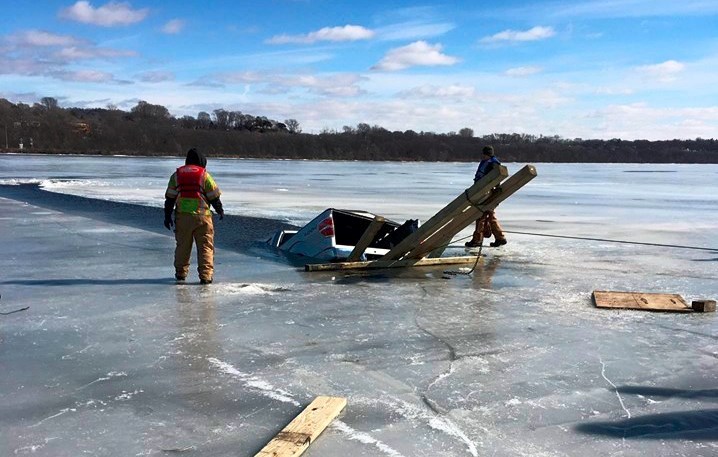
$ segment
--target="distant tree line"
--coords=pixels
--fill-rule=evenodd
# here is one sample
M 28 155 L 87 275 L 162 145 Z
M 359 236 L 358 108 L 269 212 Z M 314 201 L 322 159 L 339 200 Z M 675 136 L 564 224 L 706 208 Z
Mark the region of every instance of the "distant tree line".
M 430 132 L 390 131 L 380 126 L 361 123 L 355 126 L 344 126 L 340 131 L 326 130 L 317 134 L 303 133 L 296 118 L 279 121 L 238 111 L 216 109 L 212 113 L 199 112 L 197 116 L 173 117 L 164 106 L 141 101 L 128 112 L 111 105 L 104 108 L 61 108 L 55 98 L 46 97 L 32 106 L 0 99 L 0 150 L 10 152 L 149 155 L 182 155 L 191 147 L 197 147 L 210 156 L 257 158 L 351 160 L 424 161 L 478 161 L 482 145 L 492 144 L 503 161 L 522 162 L 718 163 L 718 140 L 709 139 L 652 141 L 615 139 L 609 140 L 566 139 L 556 136 L 540 136 L 511 133 L 492 134 L 476 137 L 470 127 L 443 134 Z

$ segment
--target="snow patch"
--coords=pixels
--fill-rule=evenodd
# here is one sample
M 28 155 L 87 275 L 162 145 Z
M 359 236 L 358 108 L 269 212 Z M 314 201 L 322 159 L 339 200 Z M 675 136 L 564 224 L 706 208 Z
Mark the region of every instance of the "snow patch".
M 448 418 L 438 416 L 430 412 L 426 409 L 411 404 L 399 399 L 391 398 L 386 398 L 373 402 L 384 406 L 388 406 L 403 416 L 408 419 L 421 421 L 427 424 L 432 428 L 459 439 L 466 445 L 467 449 L 473 457 L 478 457 L 478 451 L 476 446 L 456 424 Z M 354 400 L 355 404 L 363 400 Z M 363 403 L 373 403 L 365 401 Z
M 220 287 L 215 288 L 218 294 L 225 295 L 249 295 L 253 296 L 260 295 L 271 295 L 277 292 L 284 292 L 291 289 L 281 286 L 256 283 L 250 283 L 248 284 L 221 284 Z
M 39 179 L 29 178 L 7 178 L 5 179 L 0 179 L 0 185 L 14 185 L 35 184 L 39 184 L 43 181 Z
M 116 400 L 119 401 L 125 401 L 130 400 L 133 396 L 138 394 L 144 392 L 141 388 L 132 392 L 122 391 L 122 394 L 119 395 L 113 398 Z
M 107 187 L 111 185 L 105 181 L 93 180 L 69 180 L 47 179 L 39 182 L 41 188 L 49 191 L 81 187 Z
M 44 438 L 44 442 L 40 444 L 25 446 L 14 450 L 14 454 L 18 455 L 23 454 L 35 453 L 37 451 L 43 448 L 51 441 L 57 439 L 57 437 L 50 437 L 48 438 Z
M 374 446 L 385 455 L 396 457 L 402 457 L 403 455 L 389 446 L 371 436 L 367 433 L 358 431 L 348 425 L 340 420 L 337 420 L 332 423 L 331 427 L 347 435 L 349 439 Z
M 272 384 L 257 377 L 240 371 L 230 364 L 215 358 L 207 358 L 208 361 L 223 373 L 231 375 L 237 378 L 247 386 L 259 391 L 263 395 L 269 398 L 286 403 L 292 404 L 296 406 L 301 406 L 299 402 L 294 399 L 291 393 L 273 386 Z

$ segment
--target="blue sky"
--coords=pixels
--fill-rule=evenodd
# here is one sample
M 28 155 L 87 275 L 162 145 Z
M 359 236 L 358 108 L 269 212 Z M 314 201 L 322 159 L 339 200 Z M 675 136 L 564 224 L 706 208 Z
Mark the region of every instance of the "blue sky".
M 441 2 L 363 2 L 312 0 L 222 1 L 107 1 L 39 0 L 3 2 L 4 24 L 0 32 L 0 96 L 15 102 L 33 103 L 45 96 L 56 97 L 62 106 L 132 108 L 139 99 L 166 106 L 176 117 L 221 108 L 282 120 L 296 118 L 306 133 L 366 123 L 394 130 L 453 132 L 469 126 L 476 134 L 513 133 L 560 136 L 566 138 L 635 139 L 718 138 L 718 1 L 713 0 L 465 1 Z

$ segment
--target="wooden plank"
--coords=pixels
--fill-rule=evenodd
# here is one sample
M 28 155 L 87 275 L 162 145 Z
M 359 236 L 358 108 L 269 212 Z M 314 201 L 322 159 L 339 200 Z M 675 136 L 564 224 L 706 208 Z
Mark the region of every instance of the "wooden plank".
M 347 402 L 346 398 L 321 396 L 315 398 L 315 399 L 271 441 L 254 457 L 293 457 L 301 455 L 344 408 Z
M 601 291 L 595 290 L 593 295 L 595 306 L 600 308 L 631 309 L 657 311 L 691 312 L 692 309 L 680 295 L 675 294 L 633 292 Z
M 343 262 L 323 264 L 309 264 L 305 265 L 305 271 L 320 271 L 353 270 L 380 269 L 389 268 L 410 267 L 466 264 L 476 262 L 476 256 L 459 256 L 457 257 L 425 258 L 421 259 L 410 259 L 385 261 L 380 259 L 372 261 L 358 262 Z
M 493 192 L 482 202 L 474 206 L 471 206 L 463 212 L 458 214 L 447 224 L 433 234 L 430 240 L 426 240 L 421 244 L 417 245 L 406 253 L 403 258 L 420 258 L 441 246 L 448 244 L 455 235 L 475 221 L 486 211 L 494 210 L 497 206 L 537 176 L 536 168 L 531 165 L 526 165 L 520 170 L 501 184 L 498 192 Z
M 479 203 L 490 191 L 494 187 L 509 175 L 505 166 L 494 167 L 492 171 L 463 192 L 452 201 L 419 227 L 419 229 L 404 239 L 380 259 L 384 261 L 396 260 L 404 256 L 407 252 L 423 242 L 427 238 L 451 221 L 457 214 L 461 214 L 467 208 Z
M 373 240 L 376 235 L 385 223 L 385 218 L 381 216 L 375 216 L 373 221 L 369 225 L 346 260 L 348 262 L 358 261 L 363 253 Z

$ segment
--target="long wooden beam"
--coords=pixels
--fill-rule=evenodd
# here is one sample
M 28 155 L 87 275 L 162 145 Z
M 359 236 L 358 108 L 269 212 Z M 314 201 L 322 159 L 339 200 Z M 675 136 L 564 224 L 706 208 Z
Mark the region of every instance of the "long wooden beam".
M 455 232 L 449 236 L 449 239 L 469 224 L 464 221 L 468 220 L 470 221 L 478 219 L 481 213 L 475 206 L 471 206 L 464 209 L 464 211 L 455 215 L 452 219 L 417 246 L 414 247 L 402 256 L 403 259 L 414 258 L 420 258 L 446 244 L 445 239 L 448 232 Z M 461 228 L 455 231 L 451 229 L 456 226 L 461 226 Z M 488 194 L 484 199 L 488 198 Z
M 498 190 L 490 194 L 489 197 L 479 204 L 471 207 L 462 213 L 458 214 L 454 219 L 433 236 L 430 242 L 425 242 L 415 247 L 406 254 L 403 258 L 419 258 L 423 257 L 439 247 L 450 242 L 455 235 L 475 221 L 485 212 L 494 210 L 497 206 L 537 176 L 536 168 L 532 165 L 527 165 L 503 182 Z
M 301 455 L 343 409 L 347 402 L 346 398 L 318 396 L 272 440 L 254 457 L 295 457 Z
M 385 218 L 381 216 L 375 216 L 374 219 L 367 228 L 355 246 L 355 247 L 345 261 L 351 262 L 358 261 L 363 253 L 373 240 L 376 235 L 385 223 Z
M 494 167 L 492 171 L 463 192 L 426 222 L 421 225 L 417 231 L 409 235 L 380 259 L 384 261 L 396 260 L 404 257 L 407 252 L 424 242 L 454 218 L 458 214 L 462 213 L 467 208 L 479 203 L 490 191 L 494 187 L 509 175 L 505 166 Z
M 305 264 L 305 271 L 311 272 L 320 271 L 351 270 L 362 270 L 423 266 L 451 265 L 472 263 L 477 261 L 477 256 L 459 256 L 457 257 L 425 258 L 421 259 L 410 259 L 386 261 L 381 259 L 372 261 L 354 262 L 344 262 L 321 264 Z

